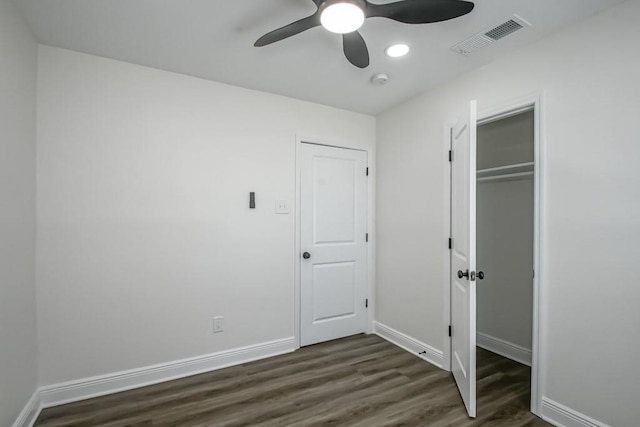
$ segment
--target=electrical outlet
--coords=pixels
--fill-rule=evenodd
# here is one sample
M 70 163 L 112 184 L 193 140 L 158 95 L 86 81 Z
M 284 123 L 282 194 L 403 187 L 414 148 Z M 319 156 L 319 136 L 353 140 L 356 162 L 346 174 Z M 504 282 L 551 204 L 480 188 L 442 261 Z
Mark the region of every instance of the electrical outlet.
M 213 318 L 213 332 L 216 333 L 223 332 L 223 323 L 224 317 L 222 316 L 218 316 Z

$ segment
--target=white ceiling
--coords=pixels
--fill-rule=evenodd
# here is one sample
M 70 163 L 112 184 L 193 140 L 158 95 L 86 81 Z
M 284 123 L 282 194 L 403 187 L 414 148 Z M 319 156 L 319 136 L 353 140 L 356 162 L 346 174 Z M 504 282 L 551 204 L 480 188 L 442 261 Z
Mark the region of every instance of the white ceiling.
M 467 16 L 437 24 L 409 25 L 379 18 L 368 19 L 360 31 L 369 46 L 371 65 L 362 71 L 348 63 L 342 52 L 341 37 L 319 27 L 263 48 L 253 48 L 254 41 L 265 33 L 313 13 L 316 8 L 311 0 L 15 0 L 40 43 L 46 44 L 291 97 L 368 114 L 376 114 L 442 82 L 478 67 L 496 58 L 617 4 L 623 0 L 477 0 L 475 9 Z M 532 27 L 518 32 L 467 57 L 451 52 L 450 47 L 472 35 L 509 19 L 514 13 L 532 23 Z M 390 43 L 404 41 L 413 48 L 409 56 L 401 59 L 386 58 L 383 51 Z M 372 86 L 369 77 L 378 72 L 388 73 L 390 80 L 386 86 Z M 389 3 L 395 0 L 377 0 L 373 3 Z

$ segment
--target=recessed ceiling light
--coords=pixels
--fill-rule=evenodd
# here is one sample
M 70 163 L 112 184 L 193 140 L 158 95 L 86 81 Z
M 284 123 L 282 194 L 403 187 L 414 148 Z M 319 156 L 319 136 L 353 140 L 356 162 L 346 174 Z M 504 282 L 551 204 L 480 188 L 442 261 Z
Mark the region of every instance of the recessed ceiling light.
M 326 0 L 321 6 L 320 18 L 322 26 L 330 32 L 341 34 L 350 33 L 357 30 L 363 25 L 365 18 L 363 7 L 364 2 L 357 0 Z
M 410 49 L 408 45 L 406 44 L 395 44 L 386 48 L 385 52 L 387 56 L 394 58 L 402 57 L 403 56 L 407 55 Z

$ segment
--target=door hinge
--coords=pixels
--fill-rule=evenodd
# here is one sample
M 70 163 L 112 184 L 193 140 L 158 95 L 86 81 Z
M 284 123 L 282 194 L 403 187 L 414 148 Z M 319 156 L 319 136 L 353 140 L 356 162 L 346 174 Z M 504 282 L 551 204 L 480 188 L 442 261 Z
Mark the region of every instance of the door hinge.
M 366 176 L 369 176 L 369 169 L 367 166 L 366 171 Z
M 365 308 L 368 308 L 369 303 L 368 305 L 368 299 L 365 299 Z
M 451 239 L 450 237 L 448 240 L 448 249 L 452 249 L 453 241 L 452 237 Z
M 452 327 L 450 324 L 448 327 L 448 336 L 451 337 L 452 335 Z
M 369 240 L 369 233 L 366 233 L 366 239 L 365 239 L 367 243 Z
M 452 162 L 453 160 L 453 151 L 451 150 L 449 150 L 449 162 Z

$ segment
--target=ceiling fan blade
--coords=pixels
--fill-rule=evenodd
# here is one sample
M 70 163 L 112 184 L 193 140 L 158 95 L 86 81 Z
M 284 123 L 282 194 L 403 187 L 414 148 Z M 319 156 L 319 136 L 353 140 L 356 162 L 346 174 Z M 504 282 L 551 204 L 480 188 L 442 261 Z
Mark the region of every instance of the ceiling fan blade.
M 346 57 L 350 63 L 359 68 L 367 68 L 370 62 L 368 50 L 365 41 L 359 32 L 356 31 L 351 33 L 343 34 L 343 50 Z
M 268 33 L 259 38 L 254 44 L 255 47 L 261 47 L 285 39 L 320 25 L 321 24 L 319 15 L 317 12 L 312 15 L 275 30 Z
M 459 17 L 471 12 L 474 7 L 474 3 L 460 0 L 406 0 L 385 4 L 379 4 L 367 3 L 367 17 L 382 17 L 409 24 L 418 24 L 439 22 Z

